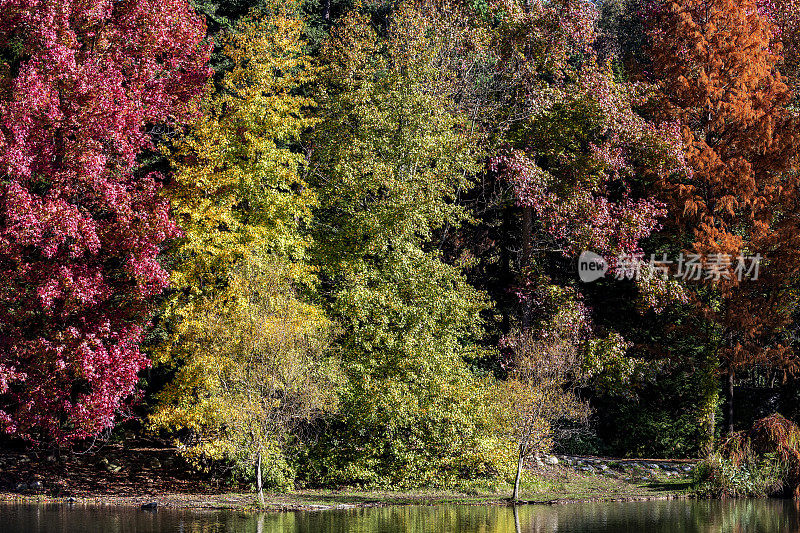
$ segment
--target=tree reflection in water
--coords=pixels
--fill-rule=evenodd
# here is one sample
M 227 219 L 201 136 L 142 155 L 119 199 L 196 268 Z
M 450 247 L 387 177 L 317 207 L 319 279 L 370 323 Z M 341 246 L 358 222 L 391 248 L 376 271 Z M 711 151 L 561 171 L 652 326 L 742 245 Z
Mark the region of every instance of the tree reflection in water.
M 280 533 L 319 532 L 342 533 L 441 533 L 448 532 L 471 533 L 533 533 L 556 532 L 563 533 L 646 531 L 650 533 L 773 532 L 800 531 L 800 503 L 794 500 L 756 500 L 699 501 L 684 500 L 547 505 L 503 506 L 437 505 L 278 513 L 245 513 L 233 511 L 180 511 L 162 510 L 151 512 L 107 506 L 27 505 L 0 504 L 0 529 L 4 533 L 41 533 L 53 531 L 68 533 Z

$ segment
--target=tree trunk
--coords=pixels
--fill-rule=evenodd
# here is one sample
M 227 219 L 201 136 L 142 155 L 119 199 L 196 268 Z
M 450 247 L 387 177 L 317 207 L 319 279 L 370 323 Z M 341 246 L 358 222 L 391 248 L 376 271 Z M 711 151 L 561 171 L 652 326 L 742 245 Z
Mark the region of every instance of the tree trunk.
M 519 502 L 519 490 L 521 477 L 523 468 L 524 458 L 524 448 L 522 444 L 520 444 L 519 451 L 517 469 L 515 478 L 513 491 L 512 498 L 512 502 Z
M 500 278 L 500 287 L 506 287 L 513 286 L 513 270 L 509 248 L 514 236 L 512 228 L 512 209 L 507 207 L 502 209 L 502 219 L 500 235 L 501 273 Z M 505 334 L 511 331 L 511 318 L 510 314 L 511 304 L 507 296 L 503 295 L 501 304 L 502 316 L 502 332 Z
M 523 226 L 522 230 L 523 248 L 522 262 L 521 269 L 524 277 L 526 269 L 531 265 L 532 251 L 533 217 L 533 209 L 530 207 L 523 207 Z M 524 304 L 522 321 L 523 329 L 529 329 L 531 320 L 530 304 L 527 300 Z
M 521 528 L 519 519 L 518 508 L 515 504 L 513 507 L 513 511 L 515 526 L 515 533 L 521 533 Z
M 702 366 L 699 370 L 701 373 L 701 381 L 700 385 L 703 395 L 701 406 L 702 410 L 699 422 L 700 427 L 703 428 L 699 450 L 703 457 L 708 457 L 713 453 L 715 441 L 716 427 L 716 412 L 719 407 L 720 397 L 719 391 L 718 360 L 714 351 L 711 354 L 707 355 L 705 361 L 702 361 Z
M 734 429 L 734 373 L 733 369 L 729 364 L 727 375 L 726 398 L 726 412 L 727 434 L 729 435 L 733 433 Z
M 533 214 L 533 209 L 529 207 L 522 207 L 523 215 L 523 226 L 522 230 L 523 248 L 522 267 L 523 269 L 529 266 L 530 264 L 532 253 Z
M 257 454 L 256 465 L 256 469 L 257 487 L 259 500 L 262 507 L 265 506 L 265 500 L 263 491 L 262 480 L 262 457 L 260 449 Z

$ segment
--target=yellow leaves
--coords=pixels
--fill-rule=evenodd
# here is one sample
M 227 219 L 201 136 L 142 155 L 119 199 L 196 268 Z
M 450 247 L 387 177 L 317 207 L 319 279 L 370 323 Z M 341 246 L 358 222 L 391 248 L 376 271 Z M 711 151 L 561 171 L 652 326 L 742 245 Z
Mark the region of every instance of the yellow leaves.
M 313 277 L 311 270 L 301 265 L 310 242 L 298 229 L 316 202 L 315 194 L 301 179 L 305 159 L 298 149 L 300 134 L 316 122 L 307 111 L 315 105 L 311 99 L 298 95 L 301 87 L 317 74 L 303 50 L 302 21 L 284 14 L 247 19 L 225 40 L 224 51 L 235 64 L 222 81 L 222 91 L 209 94 L 203 105 L 204 113 L 192 126 L 187 137 L 179 141 L 172 159 L 176 170 L 175 184 L 170 191 L 175 216 L 186 235 L 176 252 L 172 276 L 173 286 L 179 289 L 169 304 L 165 318 L 174 333 L 158 350 L 160 361 L 172 357 L 186 357 L 197 348 L 191 336 L 209 298 L 224 285 L 233 266 L 251 250 L 257 249 L 286 259 L 293 264 L 289 272 L 307 283 Z
M 299 421 L 311 419 L 335 406 L 336 367 L 322 355 L 327 343 L 329 325 L 321 310 L 297 299 L 287 276 L 290 269 L 286 264 L 269 257 L 249 256 L 235 265 L 226 289 L 205 300 L 202 307 L 195 310 L 194 350 L 160 397 L 160 407 L 150 419 L 152 428 L 190 429 L 196 437 L 195 444 L 185 450 L 188 455 L 216 457 L 217 453 L 232 460 L 243 455 L 248 457 L 259 447 L 281 442 Z
M 186 234 L 173 258 L 172 280 L 176 290 L 164 316 L 170 335 L 157 350 L 158 361 L 180 361 L 175 377 L 161 395 L 159 407 L 150 420 L 151 427 L 191 430 L 195 444 L 184 449 L 186 456 L 247 460 L 256 449 L 278 449 L 295 424 L 333 407 L 335 365 L 322 358 L 330 325 L 321 309 L 298 300 L 293 283 L 311 283 L 315 273 L 304 261 L 310 241 L 299 228 L 317 201 L 314 192 L 303 181 L 305 158 L 299 147 L 300 134 L 317 122 L 309 113 L 316 103 L 301 94 L 303 86 L 318 74 L 303 50 L 303 23 L 279 8 L 279 14 L 244 20 L 222 46 L 234 66 L 222 80 L 220 92 L 210 94 L 204 103 L 204 114 L 178 144 L 173 157 L 177 181 L 171 191 L 175 215 Z

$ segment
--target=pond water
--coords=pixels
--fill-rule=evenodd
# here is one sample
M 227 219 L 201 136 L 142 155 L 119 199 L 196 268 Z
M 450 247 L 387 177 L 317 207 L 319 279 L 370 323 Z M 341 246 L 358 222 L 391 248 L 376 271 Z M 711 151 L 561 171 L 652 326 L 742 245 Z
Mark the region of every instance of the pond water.
M 362 533 L 436 532 L 492 533 L 499 532 L 562 532 L 577 533 L 624 532 L 669 533 L 692 532 L 800 532 L 800 504 L 794 501 L 770 500 L 708 501 L 673 500 L 644 502 L 573 504 L 553 506 L 525 506 L 517 508 L 456 505 L 416 506 L 262 514 L 249 514 L 227 511 L 196 512 L 161 510 L 155 512 L 107 506 L 0 504 L 0 532 L 5 533 L 89 533 L 202 533 L 255 532 L 260 533 L 301 532 Z

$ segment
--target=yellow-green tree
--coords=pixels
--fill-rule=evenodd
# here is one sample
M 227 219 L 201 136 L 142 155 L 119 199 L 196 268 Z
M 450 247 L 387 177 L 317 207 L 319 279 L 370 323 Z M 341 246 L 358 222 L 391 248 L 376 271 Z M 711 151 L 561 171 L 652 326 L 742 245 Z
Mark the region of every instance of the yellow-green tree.
M 308 242 L 301 229 L 315 201 L 314 195 L 301 178 L 304 155 L 298 151 L 300 133 L 314 123 L 307 112 L 313 101 L 296 93 L 314 73 L 302 49 L 302 22 L 291 15 L 251 16 L 224 40 L 223 50 L 235 66 L 221 81 L 221 88 L 206 99 L 202 116 L 178 144 L 173 160 L 176 168 L 174 185 L 170 190 L 174 214 L 184 233 L 171 258 L 173 293 L 163 317 L 170 334 L 154 354 L 157 362 L 181 360 L 191 356 L 197 347 L 193 339 L 195 327 L 202 327 L 204 303 L 223 287 L 234 264 L 253 249 L 285 259 L 294 265 L 293 274 L 300 281 L 305 273 L 302 264 Z
M 244 469 L 254 466 L 259 496 L 263 504 L 262 467 L 266 459 L 272 486 L 290 486 L 293 476 L 284 454 L 298 426 L 313 420 L 335 406 L 336 369 L 324 355 L 329 331 L 328 323 L 318 307 L 301 303 L 292 288 L 291 274 L 286 264 L 267 257 L 250 256 L 237 263 L 230 275 L 227 286 L 206 303 L 205 312 L 198 322 L 195 352 L 178 371 L 174 381 L 160 394 L 161 406 L 151 419 L 156 426 L 190 431 L 193 439 L 180 445 L 186 456 L 199 462 L 209 458 L 227 460 Z
M 321 87 L 318 97 L 320 122 L 313 135 L 313 183 L 319 195 L 313 259 L 320 269 L 325 307 L 343 329 L 335 344 L 348 383 L 341 398 L 340 415 L 320 443 L 317 468 L 324 482 L 398 486 L 451 484 L 460 478 L 485 475 L 492 467 L 497 448 L 489 437 L 486 419 L 481 417 L 487 395 L 464 360 L 475 356 L 482 331 L 481 311 L 489 305 L 485 295 L 471 287 L 457 267 L 443 261 L 436 238 L 468 217 L 455 200 L 459 189 L 468 186 L 482 156 L 471 133 L 473 126 L 457 104 L 458 80 L 453 51 L 466 30 L 441 31 L 446 13 L 401 4 L 392 14 L 386 38 L 380 38 L 367 17 L 353 12 L 344 18 L 320 51 Z
M 502 341 L 508 353 L 509 379 L 498 385 L 499 396 L 498 424 L 517 445 L 516 471 L 512 501 L 519 501 L 520 483 L 526 459 L 549 452 L 555 441 L 565 436 L 565 428 L 587 423 L 590 412 L 589 405 L 575 394 L 576 387 L 581 383 L 585 369 L 585 360 L 581 349 L 587 340 L 588 326 L 585 308 L 580 302 L 561 295 L 562 307 L 539 328 L 513 332 Z M 561 292 L 554 288 L 553 293 Z
M 315 73 L 303 51 L 302 23 L 284 6 L 270 13 L 256 14 L 240 23 L 224 41 L 223 51 L 233 66 L 204 103 L 204 113 L 174 149 L 175 183 L 170 192 L 175 215 L 184 232 L 171 257 L 173 293 L 162 318 L 165 339 L 155 349 L 156 360 L 175 369 L 175 378 L 159 396 L 160 403 L 151 418 L 152 427 L 189 430 L 189 456 L 221 458 L 243 465 L 255 465 L 260 483 L 261 458 L 270 455 L 273 477 L 280 478 L 282 454 L 296 424 L 329 406 L 329 397 L 318 394 L 314 384 L 323 381 L 322 339 L 328 327 L 318 308 L 302 303 L 294 289 L 311 279 L 304 260 L 309 241 L 303 231 L 316 197 L 301 179 L 305 157 L 298 148 L 301 133 L 315 122 L 307 115 L 314 102 L 298 94 Z

